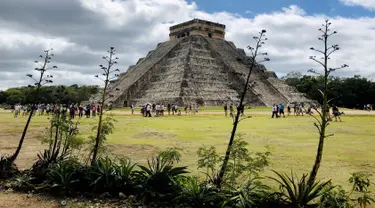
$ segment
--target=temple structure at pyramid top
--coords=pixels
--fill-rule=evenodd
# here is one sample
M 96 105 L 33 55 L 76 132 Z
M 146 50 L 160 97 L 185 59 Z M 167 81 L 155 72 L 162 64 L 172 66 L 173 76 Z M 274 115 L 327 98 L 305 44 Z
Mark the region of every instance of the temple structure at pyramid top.
M 233 42 L 225 40 L 225 25 L 198 19 L 194 19 L 189 21 L 170 27 L 169 40 L 158 44 L 154 50 L 149 51 L 147 55 L 139 59 L 136 64 L 131 66 L 115 80 L 111 82 L 109 89 L 120 89 L 111 91 L 111 97 L 106 101 L 117 107 L 150 103 L 176 104 L 180 106 L 204 101 L 204 105 L 213 106 L 222 105 L 226 103 L 238 104 L 239 98 L 246 82 L 246 76 L 250 70 L 245 60 L 249 58 L 243 49 L 237 48 Z M 264 65 L 258 64 L 251 76 L 251 83 L 245 101 L 245 105 L 262 106 L 270 106 L 274 104 L 297 102 L 311 102 L 306 97 L 277 77 L 275 73 L 266 69 Z M 100 98 L 95 96 L 90 101 L 97 102 Z
M 204 20 L 196 19 L 194 19 L 189 21 L 179 24 L 170 27 L 170 35 L 169 33 L 170 40 L 181 38 L 192 35 L 199 35 L 205 37 L 221 39 L 225 39 L 225 25 Z

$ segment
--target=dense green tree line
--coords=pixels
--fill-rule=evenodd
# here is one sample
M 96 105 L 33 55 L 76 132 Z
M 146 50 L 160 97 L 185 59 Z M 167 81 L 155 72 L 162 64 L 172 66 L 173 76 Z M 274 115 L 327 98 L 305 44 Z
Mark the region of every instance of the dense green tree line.
M 375 104 L 375 82 L 372 82 L 365 78 L 358 75 L 349 78 L 335 77 L 333 76 L 329 77 L 328 88 L 329 89 L 328 94 L 329 99 L 332 99 L 331 103 L 333 103 L 339 106 L 350 108 L 358 108 L 362 109 L 364 104 Z M 322 103 L 321 95 L 318 89 L 322 89 L 324 81 L 322 76 L 317 76 L 303 75 L 297 72 L 290 72 L 287 76 L 283 77 L 288 84 L 297 88 L 301 92 L 306 94 L 310 99 L 316 100 L 320 103 Z
M 68 102 L 78 103 L 88 100 L 92 94 L 98 93 L 98 86 L 79 86 L 75 84 L 70 86 L 61 86 L 63 85 L 56 86 L 45 86 L 41 87 L 39 96 L 40 95 L 38 100 L 35 99 L 35 88 L 25 87 L 10 88 L 5 91 L 0 91 L 0 104 L 5 103 L 11 105 L 18 103 L 26 104 L 35 102 L 46 103 L 70 103 Z

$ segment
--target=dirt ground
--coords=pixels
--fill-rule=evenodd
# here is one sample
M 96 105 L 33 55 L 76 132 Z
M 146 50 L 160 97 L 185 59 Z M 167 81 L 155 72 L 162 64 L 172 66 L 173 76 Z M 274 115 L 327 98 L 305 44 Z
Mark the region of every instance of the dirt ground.
M 106 208 L 125 207 L 129 207 L 124 205 L 120 202 L 115 203 L 115 202 L 110 203 L 110 202 L 101 201 L 100 199 L 94 201 L 78 199 L 61 199 L 38 195 L 32 194 L 28 194 L 20 193 L 9 191 L 0 192 L 0 208 L 23 208 L 21 207 L 28 208 Z
M 27 194 L 14 193 L 0 192 L 0 208 L 18 208 L 22 207 L 33 208 L 55 208 L 59 207 L 59 203 L 55 200 L 44 197 Z

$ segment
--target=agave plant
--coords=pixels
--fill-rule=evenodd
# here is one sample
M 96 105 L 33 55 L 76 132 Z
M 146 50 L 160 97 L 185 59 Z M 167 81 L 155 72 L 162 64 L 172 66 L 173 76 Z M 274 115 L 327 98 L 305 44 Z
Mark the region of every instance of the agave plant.
M 37 155 L 38 159 L 33 165 L 31 169 L 34 177 L 38 178 L 43 180 L 45 177 L 47 173 L 48 167 L 52 164 L 58 161 L 54 159 L 58 156 L 57 155 L 46 149 L 43 153 L 39 152 Z
M 286 174 L 281 174 L 275 171 L 273 171 L 279 178 L 268 177 L 273 180 L 279 184 L 280 190 L 281 191 L 276 193 L 280 195 L 282 200 L 290 207 L 297 207 L 295 208 L 307 207 L 305 208 L 319 207 L 318 199 L 326 192 L 331 190 L 334 187 L 327 187 L 332 182 L 328 181 L 323 183 L 316 181 L 311 185 L 308 184 L 308 174 L 304 174 L 300 179 L 296 176 L 291 173 L 291 177 Z
M 216 187 L 211 184 L 203 183 L 199 183 L 197 178 L 190 177 L 186 177 L 183 181 L 182 189 L 179 195 L 174 199 L 180 206 L 193 208 L 198 207 L 205 208 L 212 207 L 218 207 L 224 196 L 218 191 Z
M 77 167 L 75 161 L 62 161 L 55 163 L 49 170 L 47 174 L 47 178 L 50 184 L 51 184 L 51 188 L 61 192 L 65 195 L 69 194 L 71 190 L 73 190 L 75 183 L 79 183 L 79 177 L 77 177 L 76 172 Z
M 140 196 L 146 204 L 151 201 L 164 200 L 165 202 L 166 197 L 170 199 L 175 197 L 174 195 L 179 191 L 179 187 L 175 181 L 184 174 L 189 172 L 186 171 L 187 167 L 174 167 L 169 159 L 170 158 L 165 158 L 160 155 L 156 156 L 158 157 L 154 157 L 150 160 L 148 160 L 148 167 L 139 165 L 140 171 L 137 171 L 137 177 L 138 181 L 141 185 L 139 186 L 140 190 Z
M 112 190 L 116 187 L 116 173 L 115 164 L 112 160 L 112 159 L 107 156 L 106 157 L 100 158 L 95 161 L 92 165 L 88 174 L 87 180 L 91 182 L 89 186 L 93 186 L 95 192 L 104 192 Z
M 265 185 L 264 185 L 260 182 L 259 178 L 254 177 L 249 179 L 248 180 L 237 187 L 227 184 L 229 188 L 226 192 L 227 192 L 228 199 L 223 203 L 222 207 L 229 207 L 248 208 L 255 207 L 260 201 L 268 196 L 267 189 L 268 191 L 269 187 Z
M 135 185 L 133 181 L 134 177 L 134 172 L 135 174 L 134 168 L 136 164 L 131 163 L 131 160 L 127 158 L 120 158 L 118 162 L 114 164 L 115 176 L 116 184 L 119 192 L 122 192 L 128 194 L 132 191 Z
M 31 175 L 27 174 L 20 174 L 18 175 L 17 175 L 11 185 L 13 189 L 21 191 L 30 191 L 36 188 L 32 182 L 34 179 Z

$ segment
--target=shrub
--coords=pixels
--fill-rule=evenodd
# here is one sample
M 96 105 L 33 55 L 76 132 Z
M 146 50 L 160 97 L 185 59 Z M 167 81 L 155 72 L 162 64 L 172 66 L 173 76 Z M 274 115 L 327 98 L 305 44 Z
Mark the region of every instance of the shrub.
M 48 184 L 51 185 L 51 190 L 64 195 L 70 195 L 73 190 L 74 192 L 75 184 L 79 182 L 83 178 L 78 177 L 79 164 L 75 161 L 71 160 L 66 160 L 68 161 L 62 161 L 55 164 L 50 168 L 48 169 L 47 178 Z
M 42 180 L 45 178 L 48 169 L 52 164 L 69 159 L 73 154 L 73 150 L 79 150 L 83 144 L 83 140 L 77 135 L 79 134 L 78 127 L 78 122 L 74 122 L 58 114 L 53 116 L 50 122 L 50 126 L 46 132 L 46 137 L 41 141 L 44 143 L 48 143 L 48 149 L 45 149 L 43 153 L 37 153 L 38 159 L 33 165 L 32 170 L 33 176 Z
M 138 186 L 139 190 L 139 195 L 142 200 L 147 204 L 150 202 L 171 201 L 181 189 L 181 188 L 176 181 L 184 174 L 189 172 L 186 171 L 187 167 L 173 167 L 172 162 L 169 157 L 166 158 L 159 154 L 158 156 L 154 157 L 150 160 L 148 160 L 148 166 L 143 166 L 139 165 L 140 171 L 137 171 L 137 179 L 140 186 Z
M 320 204 L 319 206 L 323 208 L 324 207 L 337 208 L 350 208 L 354 207 L 350 204 L 350 198 L 348 194 L 345 190 L 343 190 L 341 186 L 339 186 L 333 187 L 331 183 L 329 185 L 328 183 L 326 189 L 329 189 L 326 191 L 324 191 L 320 200 Z
M 130 160 L 126 158 L 122 158 L 115 160 L 113 160 L 107 156 L 106 157 L 98 158 L 90 168 L 88 173 L 87 180 L 90 181 L 90 185 L 95 193 L 101 193 L 108 192 L 113 196 L 117 196 L 121 192 L 126 194 L 130 194 L 134 192 L 136 183 L 135 185 L 134 170 L 135 164 L 132 164 Z
M 326 192 L 329 191 L 333 188 L 329 186 L 330 181 L 322 183 L 318 182 L 314 182 L 312 185 L 308 184 L 307 174 L 304 174 L 300 179 L 292 173 L 290 177 L 286 174 L 281 174 L 274 171 L 279 178 L 268 177 L 278 183 L 280 191 L 275 193 L 281 197 L 281 199 L 284 203 L 290 207 L 318 207 L 319 204 L 315 202 Z
M 34 178 L 29 174 L 25 173 L 23 174 L 21 174 L 17 175 L 11 183 L 11 187 L 15 190 L 22 191 L 26 191 L 24 192 L 35 190 L 36 188 L 35 184 L 33 182 Z
M 178 196 L 173 201 L 182 207 L 191 208 L 199 207 L 206 208 L 213 207 L 211 208 L 218 207 L 221 205 L 224 198 L 224 195 L 220 193 L 216 187 L 211 184 L 204 183 L 200 183 L 197 178 L 189 177 L 185 177 L 181 182 L 182 189 Z
M 352 175 L 349 179 L 349 181 L 352 185 L 352 190 L 349 196 L 349 198 L 352 193 L 355 193 L 360 196 L 354 199 L 351 199 L 356 202 L 356 205 L 358 205 L 362 208 L 362 207 L 365 208 L 373 203 L 375 203 L 375 200 L 371 191 L 369 191 L 369 187 L 370 187 L 372 183 L 369 178 L 371 175 L 366 173 L 360 172 L 350 174 Z
M 13 160 L 12 161 L 10 156 L 0 156 L 0 179 L 6 179 L 11 177 L 18 173 L 19 173 L 19 171 L 16 165 Z
M 249 179 L 243 183 L 237 186 L 230 186 L 229 184 L 229 189 L 224 191 L 225 193 L 226 191 L 226 199 L 223 205 L 223 207 L 256 207 L 256 205 L 260 204 L 263 200 L 267 198 L 269 188 L 261 183 L 259 179 L 261 178 L 251 178 Z
M 135 190 L 135 184 L 134 180 L 135 173 L 134 168 L 136 164 L 132 163 L 130 159 L 126 158 L 120 158 L 116 164 L 114 166 L 116 174 L 116 181 L 117 193 L 121 192 L 125 194 L 133 194 Z

